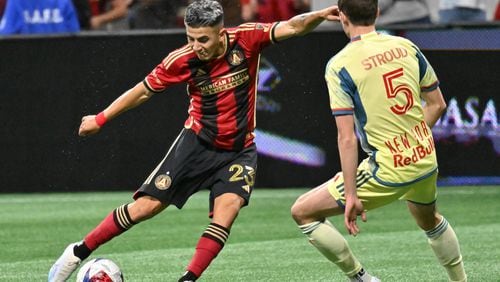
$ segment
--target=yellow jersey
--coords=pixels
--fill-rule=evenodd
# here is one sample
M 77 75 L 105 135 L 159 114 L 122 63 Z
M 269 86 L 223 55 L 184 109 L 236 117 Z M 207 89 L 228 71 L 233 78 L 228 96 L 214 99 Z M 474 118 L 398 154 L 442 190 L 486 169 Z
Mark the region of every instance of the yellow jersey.
M 368 160 L 373 177 L 380 183 L 390 186 L 402 186 L 422 179 L 432 174 L 437 168 L 436 154 L 431 130 L 424 120 L 421 92 L 435 90 L 439 83 L 435 72 L 417 46 L 407 39 L 380 33 L 374 31 L 354 38 L 328 62 L 325 73 L 325 77 L 328 87 L 332 112 L 334 116 L 353 114 L 358 138 L 364 151 L 369 155 Z

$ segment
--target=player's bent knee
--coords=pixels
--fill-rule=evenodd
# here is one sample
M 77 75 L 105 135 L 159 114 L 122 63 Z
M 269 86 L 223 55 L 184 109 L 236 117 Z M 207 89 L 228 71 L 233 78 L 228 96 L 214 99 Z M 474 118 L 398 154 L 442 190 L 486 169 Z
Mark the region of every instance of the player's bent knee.
M 221 208 L 228 209 L 239 210 L 245 204 L 245 200 L 240 196 L 236 194 L 232 193 L 226 193 L 219 196 L 215 199 L 215 209 Z
M 299 201 L 297 200 L 292 206 L 290 211 L 292 217 L 295 221 L 299 225 L 307 223 L 307 215 L 303 207 Z
M 159 213 L 167 206 L 163 204 L 158 199 L 148 196 L 144 196 L 139 198 L 128 206 L 128 210 L 131 218 L 133 221 L 138 222 L 146 220 L 154 216 Z
M 438 225 L 442 218 L 442 215 L 438 213 L 434 204 L 428 205 L 419 204 L 411 202 L 407 202 L 409 209 L 415 220 L 417 224 L 422 230 L 426 231 L 431 229 Z
M 440 214 L 436 213 L 430 216 L 417 218 L 416 221 L 418 225 L 422 230 L 427 231 L 432 229 L 436 227 L 441 221 L 443 217 Z

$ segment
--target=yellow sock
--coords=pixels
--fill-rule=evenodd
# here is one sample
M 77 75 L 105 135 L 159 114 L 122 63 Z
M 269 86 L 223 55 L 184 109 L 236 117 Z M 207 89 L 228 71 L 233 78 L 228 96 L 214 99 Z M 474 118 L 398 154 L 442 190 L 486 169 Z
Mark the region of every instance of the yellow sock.
M 443 217 L 441 222 L 434 228 L 431 230 L 425 232 L 428 237 L 428 241 L 438 260 L 446 269 L 450 281 L 458 281 L 463 282 L 467 281 L 467 277 L 464 268 L 458 240 L 452 227 L 448 224 L 447 220 Z
M 349 277 L 356 275 L 362 268 L 361 264 L 353 255 L 345 239 L 327 219 L 324 223 L 318 221 L 299 226 L 303 233 L 308 236 L 310 243 L 314 246 L 328 259 L 334 263 Z

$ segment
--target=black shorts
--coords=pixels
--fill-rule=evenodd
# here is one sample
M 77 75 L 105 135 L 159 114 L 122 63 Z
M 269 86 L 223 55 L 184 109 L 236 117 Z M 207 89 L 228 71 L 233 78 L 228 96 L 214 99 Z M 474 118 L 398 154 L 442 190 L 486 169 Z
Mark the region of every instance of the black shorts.
M 242 197 L 247 206 L 254 186 L 257 163 L 257 154 L 255 144 L 238 152 L 217 149 L 207 144 L 196 136 L 192 130 L 183 129 L 168 151 L 166 155 L 143 184 L 134 195 L 134 200 L 144 195 L 149 195 L 160 200 L 163 204 L 174 205 L 180 209 L 186 202 L 191 195 L 202 189 L 210 189 L 210 214 L 213 210 L 213 203 L 215 198 L 225 193 L 234 193 Z

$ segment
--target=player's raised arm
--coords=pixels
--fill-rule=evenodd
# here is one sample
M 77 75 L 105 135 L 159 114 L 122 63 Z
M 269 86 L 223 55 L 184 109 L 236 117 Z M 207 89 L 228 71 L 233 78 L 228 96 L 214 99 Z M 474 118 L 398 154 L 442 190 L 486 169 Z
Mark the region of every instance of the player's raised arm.
M 91 135 L 97 133 L 100 129 L 107 121 L 112 119 L 124 112 L 141 104 L 152 96 L 153 92 L 151 92 L 146 88 L 142 82 L 141 82 L 121 95 L 114 101 L 103 111 L 96 115 L 88 115 L 83 117 L 81 124 L 79 128 L 79 136 L 86 136 Z
M 281 41 L 294 36 L 298 36 L 306 34 L 311 31 L 321 23 L 325 20 L 332 21 L 339 21 L 339 13 L 338 8 L 336 5 L 324 9 L 301 14 L 293 17 L 287 21 L 281 22 L 276 27 L 274 32 L 274 36 L 277 41 Z

